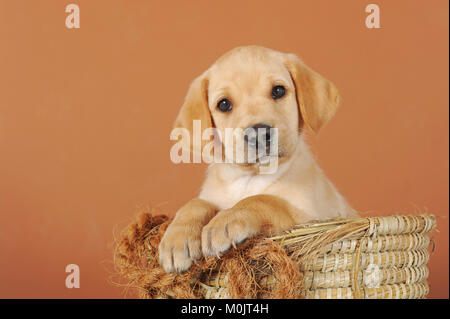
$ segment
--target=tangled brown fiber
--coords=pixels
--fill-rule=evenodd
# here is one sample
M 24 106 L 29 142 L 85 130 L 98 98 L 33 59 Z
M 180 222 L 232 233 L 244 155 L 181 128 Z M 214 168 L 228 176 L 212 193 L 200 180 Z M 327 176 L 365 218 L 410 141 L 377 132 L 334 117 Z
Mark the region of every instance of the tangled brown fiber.
M 180 274 L 168 274 L 159 266 L 158 245 L 171 220 L 167 216 L 144 213 L 123 231 L 117 244 L 114 263 L 117 273 L 125 282 L 120 285 L 129 288 L 137 288 L 139 298 L 306 298 L 425 298 L 429 291 L 427 263 L 429 259 L 430 234 L 436 227 L 435 215 L 396 215 L 310 222 L 298 225 L 282 234 L 269 238 L 258 237 L 250 239 L 218 258 L 204 258 L 196 262 L 187 272 Z M 375 287 L 371 282 L 371 267 L 378 267 Z
M 262 238 L 254 238 L 247 241 L 218 258 L 204 258 L 196 262 L 187 272 L 180 274 L 168 274 L 160 266 L 158 260 L 158 246 L 163 235 L 171 221 L 167 216 L 160 215 L 154 216 L 149 213 L 142 213 L 137 220 L 125 229 L 115 251 L 115 266 L 119 275 L 127 281 L 122 286 L 138 289 L 139 298 L 203 298 L 201 281 L 211 273 L 226 273 L 228 277 L 228 293 L 230 298 L 300 298 L 299 291 L 301 291 L 302 275 L 297 264 L 290 258 L 283 247 L 275 241 L 267 241 Z M 274 286 L 260 285 L 261 278 L 272 275 L 278 283 Z

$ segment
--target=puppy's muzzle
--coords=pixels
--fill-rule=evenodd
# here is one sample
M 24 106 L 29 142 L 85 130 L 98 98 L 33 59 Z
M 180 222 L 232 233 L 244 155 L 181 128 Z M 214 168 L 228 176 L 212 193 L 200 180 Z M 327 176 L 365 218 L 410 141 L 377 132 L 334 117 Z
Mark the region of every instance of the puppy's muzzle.
M 259 123 L 247 128 L 244 132 L 244 137 L 245 141 L 249 147 L 252 147 L 261 150 L 266 150 L 270 149 L 271 144 L 274 137 L 272 134 L 271 126 L 266 124 Z

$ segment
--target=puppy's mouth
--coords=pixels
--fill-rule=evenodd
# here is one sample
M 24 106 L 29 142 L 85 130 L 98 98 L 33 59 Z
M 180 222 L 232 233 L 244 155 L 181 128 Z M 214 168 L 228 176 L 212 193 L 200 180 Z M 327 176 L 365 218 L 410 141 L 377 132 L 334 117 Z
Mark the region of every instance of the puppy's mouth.
M 265 161 L 267 161 L 273 158 L 277 158 L 280 159 L 286 156 L 286 154 L 285 153 L 280 151 L 281 152 L 275 153 L 277 154 L 272 154 L 269 152 L 265 155 L 258 156 L 256 159 L 257 164 L 258 163 L 261 163 Z
M 244 133 L 244 141 L 246 150 L 248 155 L 248 159 L 255 159 L 255 161 L 260 162 L 266 158 L 275 157 L 279 156 L 278 142 L 279 140 L 278 129 L 266 124 L 258 124 L 253 126 L 246 129 Z
M 256 166 L 263 165 L 264 165 L 275 159 L 281 159 L 287 155 L 284 151 L 275 149 L 276 150 L 269 148 L 271 147 L 266 147 L 264 148 L 260 148 L 254 149 L 252 150 L 254 151 L 247 154 L 252 154 L 252 152 L 254 156 L 250 155 L 247 157 L 245 163 L 240 163 L 247 166 L 256 165 Z
M 234 142 L 229 144 L 230 138 L 226 139 L 222 143 L 227 161 L 240 165 L 248 167 L 255 166 L 261 166 L 282 158 L 287 154 L 283 150 L 283 146 L 278 144 L 280 139 L 278 132 L 278 128 L 270 127 L 269 126 L 261 128 L 256 126 L 244 130 L 244 134 L 237 136 L 236 134 L 232 140 Z

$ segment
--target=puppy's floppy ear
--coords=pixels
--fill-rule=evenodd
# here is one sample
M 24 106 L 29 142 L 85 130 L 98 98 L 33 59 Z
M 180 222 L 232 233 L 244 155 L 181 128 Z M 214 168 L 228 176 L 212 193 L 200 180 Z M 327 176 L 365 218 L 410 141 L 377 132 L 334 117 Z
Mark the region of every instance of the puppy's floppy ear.
M 182 106 L 174 123 L 174 128 L 184 128 L 188 130 L 191 138 L 190 147 L 193 152 L 201 154 L 205 142 L 203 141 L 199 145 L 193 144 L 193 139 L 199 137 L 194 137 L 194 120 L 199 120 L 201 124 L 200 140 L 205 129 L 212 127 L 212 120 L 208 105 L 208 88 L 209 80 L 207 76 L 207 71 L 194 80 L 191 84 Z
M 308 67 L 294 54 L 287 54 L 285 64 L 290 74 L 296 88 L 296 96 L 300 114 L 304 122 L 316 135 L 322 127 L 329 121 L 336 111 L 339 104 L 339 94 L 335 86 L 329 81 Z

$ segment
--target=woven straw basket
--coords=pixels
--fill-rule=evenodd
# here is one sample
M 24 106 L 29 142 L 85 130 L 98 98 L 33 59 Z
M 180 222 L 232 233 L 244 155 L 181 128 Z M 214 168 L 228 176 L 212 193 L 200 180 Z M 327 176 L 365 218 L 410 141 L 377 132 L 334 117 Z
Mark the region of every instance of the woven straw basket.
M 320 299 L 360 298 L 365 299 L 402 299 L 425 298 L 430 290 L 427 282 L 430 239 L 428 235 L 435 227 L 436 223 L 434 215 L 394 215 L 396 216 L 360 218 L 303 224 L 279 236 L 259 240 L 255 245 L 261 247 L 278 247 L 281 262 L 275 265 L 266 263 L 267 255 L 261 254 L 261 259 L 248 263 L 257 289 L 262 293 L 251 295 L 237 295 L 231 287 L 231 281 L 239 281 L 233 272 L 234 266 L 222 267 L 227 255 L 204 267 L 183 275 L 166 275 L 152 259 L 150 266 L 150 257 L 146 257 L 147 266 L 140 263 L 140 270 L 144 271 L 146 267 L 153 267 L 151 277 L 148 272 L 137 276 L 138 269 L 130 257 L 130 243 L 127 242 L 128 253 L 120 252 L 116 261 L 121 272 L 140 289 L 140 296 L 146 298 L 187 298 L 191 297 L 212 299 L 225 298 L 276 298 L 280 296 L 272 293 L 282 281 L 296 280 L 300 283 L 290 288 L 288 296 L 295 298 Z M 166 289 L 158 284 L 164 281 L 177 282 L 191 280 L 192 295 L 183 295 L 175 284 Z M 299 275 L 287 275 L 287 280 L 272 270 L 287 263 L 281 258 L 285 258 L 294 265 L 295 270 Z M 156 248 L 158 241 L 146 238 L 141 246 L 146 246 L 144 253 L 156 254 Z M 149 281 L 148 276 L 159 280 Z
M 306 224 L 292 230 L 288 234 L 268 239 L 278 241 L 288 251 L 298 264 L 304 276 L 304 297 L 308 299 L 346 299 L 350 298 L 377 299 L 413 299 L 426 297 L 429 291 L 427 282 L 428 272 L 426 265 L 429 259 L 428 247 L 431 243 L 427 233 L 435 227 L 435 218 L 431 215 L 419 216 L 396 216 L 347 220 L 323 223 Z M 317 235 L 329 231 L 337 231 L 340 227 L 354 229 L 342 239 L 333 242 L 320 249 L 312 258 L 301 258 L 303 254 L 295 250 L 308 247 L 299 247 L 303 241 L 309 241 Z M 207 282 L 202 285 L 205 293 L 205 298 L 228 298 L 227 291 L 227 274 L 220 276 L 211 276 Z M 276 281 L 271 275 L 261 279 L 260 285 L 275 285 Z

